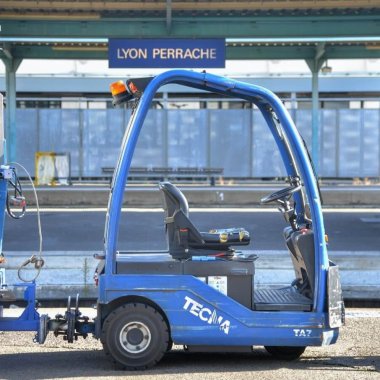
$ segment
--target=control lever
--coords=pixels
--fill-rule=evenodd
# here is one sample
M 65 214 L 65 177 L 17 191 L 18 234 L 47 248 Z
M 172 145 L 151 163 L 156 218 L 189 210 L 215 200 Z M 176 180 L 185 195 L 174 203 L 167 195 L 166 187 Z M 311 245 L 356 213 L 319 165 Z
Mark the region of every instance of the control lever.
M 278 209 L 283 215 L 287 223 L 289 223 L 294 231 L 298 230 L 298 226 L 296 221 L 297 217 L 296 214 L 294 207 L 292 207 L 289 201 L 290 200 L 278 199 L 277 202 L 281 205 Z

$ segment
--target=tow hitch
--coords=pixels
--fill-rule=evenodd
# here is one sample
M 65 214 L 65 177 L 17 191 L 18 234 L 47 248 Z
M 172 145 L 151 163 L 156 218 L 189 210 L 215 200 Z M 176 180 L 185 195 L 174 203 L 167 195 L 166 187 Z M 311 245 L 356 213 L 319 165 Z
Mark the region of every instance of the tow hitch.
M 40 323 L 39 330 L 36 336 L 35 341 L 41 344 L 45 342 L 48 332 L 52 331 L 56 337 L 62 335 L 64 340 L 71 344 L 81 336 L 86 339 L 89 333 L 94 333 L 94 322 L 90 322 L 88 316 L 83 316 L 79 309 L 79 295 L 77 294 L 75 301 L 75 307 L 71 308 L 71 296 L 68 297 L 67 308 L 64 314 L 57 314 L 54 319 L 50 319 L 47 315 L 40 315 Z

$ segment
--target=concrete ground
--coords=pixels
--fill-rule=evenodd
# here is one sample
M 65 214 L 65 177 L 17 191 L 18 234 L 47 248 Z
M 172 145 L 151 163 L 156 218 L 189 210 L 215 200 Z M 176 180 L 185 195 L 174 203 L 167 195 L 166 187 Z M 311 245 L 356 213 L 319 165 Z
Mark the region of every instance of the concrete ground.
M 298 362 L 277 361 L 271 358 L 262 347 L 256 347 L 252 353 L 236 354 L 207 354 L 185 353 L 181 347 L 176 347 L 154 368 L 146 371 L 128 372 L 117 370 L 107 359 L 102 351 L 101 344 L 92 338 L 85 340 L 81 339 L 73 344 L 68 344 L 61 339 L 50 335 L 42 347 L 32 342 L 33 333 L 17 332 L 0 333 L 0 379 L 18 380 L 23 379 L 113 379 L 132 378 L 142 380 L 178 379 L 185 380 L 190 379 L 217 380 L 232 379 L 241 380 L 254 379 L 266 380 L 329 379 L 360 380 L 380 379 L 380 309 L 348 309 L 347 313 L 346 326 L 341 329 L 341 335 L 336 345 L 325 347 L 309 347 Z

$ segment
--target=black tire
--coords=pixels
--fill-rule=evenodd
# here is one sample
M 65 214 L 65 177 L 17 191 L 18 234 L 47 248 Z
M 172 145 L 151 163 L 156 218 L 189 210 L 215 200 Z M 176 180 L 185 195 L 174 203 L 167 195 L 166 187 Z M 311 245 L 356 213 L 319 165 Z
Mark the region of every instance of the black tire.
M 168 345 L 166 351 L 166 352 L 170 352 L 172 350 L 173 346 L 173 341 L 170 339 L 168 343 Z
M 306 348 L 307 347 L 302 347 L 282 346 L 265 346 L 266 351 L 270 354 L 275 358 L 280 360 L 291 361 L 299 359 L 299 358 L 304 352 Z
M 160 312 L 148 305 L 141 303 L 131 303 L 122 306 L 111 312 L 103 323 L 101 339 L 105 353 L 117 364 L 128 370 L 138 370 L 150 368 L 160 361 L 163 356 L 166 352 L 170 341 L 169 330 L 167 324 Z

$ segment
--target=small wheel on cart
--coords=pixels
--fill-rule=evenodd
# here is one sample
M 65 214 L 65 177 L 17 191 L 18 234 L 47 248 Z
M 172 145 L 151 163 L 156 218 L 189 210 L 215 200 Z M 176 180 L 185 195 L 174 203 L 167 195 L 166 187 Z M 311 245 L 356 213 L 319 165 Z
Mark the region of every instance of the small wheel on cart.
M 281 360 L 291 361 L 296 360 L 303 354 L 306 348 L 307 347 L 301 346 L 303 347 L 281 346 L 265 346 L 266 351 L 271 354 L 274 358 Z
M 106 319 L 103 325 L 102 334 L 102 342 L 106 355 L 110 356 L 114 362 L 129 370 L 139 370 L 149 368 L 159 362 L 168 349 L 170 342 L 169 330 L 167 324 L 160 312 L 148 305 L 141 303 L 129 303 L 114 310 Z

